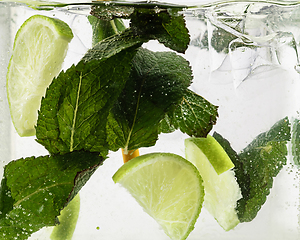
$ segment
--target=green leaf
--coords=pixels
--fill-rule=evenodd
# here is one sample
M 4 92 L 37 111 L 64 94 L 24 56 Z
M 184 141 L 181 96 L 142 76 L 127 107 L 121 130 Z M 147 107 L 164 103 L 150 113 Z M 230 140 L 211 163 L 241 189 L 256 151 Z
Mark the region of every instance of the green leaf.
M 154 2 L 149 1 L 139 2 L 120 2 L 112 1 L 110 2 L 100 1 L 95 5 L 91 6 L 91 10 L 90 14 L 102 20 L 109 21 L 117 18 L 130 19 L 132 14 L 134 13 L 135 9 L 155 10 L 157 13 L 163 11 L 167 11 L 172 14 L 176 14 L 180 11 L 187 7 L 186 5 L 172 4 L 168 3 Z
M 230 146 L 230 144 L 219 135 L 213 135 L 222 146 L 231 158 L 232 162 L 236 165 L 234 169 L 237 179 L 237 181 L 242 191 L 243 198 L 238 201 L 236 210 L 240 221 L 243 222 L 248 222 L 253 220 L 256 216 L 261 207 L 265 203 L 267 196 L 268 196 L 273 185 L 273 178 L 276 177 L 282 168 L 286 163 L 287 159 L 287 143 L 290 139 L 290 124 L 288 118 L 284 118 L 275 124 L 269 131 L 262 133 L 255 138 L 238 156 Z
M 218 53 L 223 52 L 227 54 L 229 51 L 229 49 L 230 43 L 238 37 L 229 32 L 221 28 L 217 28 L 213 30 L 210 45 L 211 43 L 212 48 L 214 48 Z
M 183 53 L 185 52 L 187 48 L 190 41 L 190 37 L 187 28 L 186 28 L 184 16 L 177 13 L 175 14 L 170 14 L 170 12 L 166 10 L 157 11 L 156 9 L 136 9 L 133 15 L 132 13 L 130 26 L 137 35 L 147 36 L 151 39 L 155 39 L 169 48 L 178 52 Z
M 300 164 L 300 120 L 298 119 L 294 119 L 293 124 L 292 133 L 292 137 L 291 141 L 293 161 L 299 168 Z
M 88 62 L 94 60 L 103 60 L 103 59 L 112 57 L 123 51 L 132 51 L 129 49 L 139 47 L 143 43 L 147 41 L 148 41 L 148 39 L 141 36 L 138 36 L 133 33 L 131 29 L 126 29 L 120 34 L 113 35 L 104 39 L 97 44 L 91 49 L 89 49 L 83 58 L 84 61 Z
M 99 42 L 106 38 L 120 33 L 125 30 L 125 27 L 121 19 L 116 19 L 108 21 L 102 20 L 90 15 L 89 17 L 88 15 L 88 19 L 92 27 L 93 32 L 92 43 L 93 46 Z
M 10 190 L 7 186 L 7 179 L 5 175 L 4 175 L 1 182 L 0 193 L 0 219 L 13 209 L 14 200 L 13 199 L 11 196 L 11 194 Z
M 215 106 L 202 97 L 190 90 L 186 90 L 179 105 L 177 107 L 171 114 L 169 114 L 171 124 L 174 128 L 179 129 L 184 133 L 188 134 L 189 136 L 200 137 L 206 137 L 211 130 L 217 119 L 218 114 L 217 109 L 219 108 Z
M 91 7 L 91 11 L 90 13 L 91 15 L 96 17 L 101 20 L 108 21 L 118 18 L 130 18 L 131 15 L 134 11 L 134 7 L 132 6 L 120 6 L 122 5 L 117 6 L 114 4 L 110 4 L 108 5 L 94 5 Z
M 146 147 L 154 145 L 158 137 L 159 122 L 164 118 L 165 114 L 177 105 L 181 99 L 187 88 L 190 84 L 192 79 L 192 73 L 188 62 L 182 57 L 177 55 L 173 52 L 153 52 L 141 48 L 138 52 L 133 60 L 133 65 L 130 76 L 123 91 L 113 109 L 108 122 L 108 140 L 111 150 L 116 150 L 120 148 L 127 150 L 133 150 L 142 147 Z
M 71 152 L 77 150 L 85 150 L 98 152 L 102 152 L 103 157 L 107 153 L 106 130 L 106 123 L 109 111 L 121 92 L 128 78 L 131 67 L 131 61 L 136 52 L 137 43 L 127 44 L 125 48 L 121 43 L 113 52 L 112 49 L 116 46 L 114 37 L 102 43 L 105 45 L 103 52 L 99 50 L 102 42 L 88 53 L 88 60 L 85 58 L 76 65 L 71 67 L 65 72 L 61 72 L 59 76 L 55 78 L 47 90 L 45 98 L 42 99 L 41 106 L 37 122 L 36 133 L 37 141 L 43 145 L 51 154 Z
M 83 152 L 74 152 L 63 155 L 44 156 L 36 158 L 31 157 L 10 162 L 5 168 L 4 173 L 4 179 L 1 184 L 1 196 L 6 193 L 8 198 L 1 198 L 1 202 L 2 206 L 6 205 L 6 211 L 1 213 L 0 222 L 0 233 L 1 239 L 5 240 L 18 239 L 18 240 L 27 239 L 32 233 L 37 231 L 45 226 L 53 226 L 58 223 L 57 217 L 68 202 L 70 202 L 98 167 L 103 162 L 103 158 L 97 153 Z
M 182 10 L 182 6 L 167 6 L 155 4 L 146 4 L 142 6 L 136 6 L 132 5 L 122 6 L 120 5 L 110 4 L 106 6 L 96 6 L 92 7 L 91 14 L 99 19 L 107 21 L 119 18 L 123 18 L 130 19 L 130 26 L 135 35 L 150 40 L 157 40 L 169 48 L 178 52 L 183 53 L 185 52 L 190 41 L 190 37 L 186 26 L 184 16 L 178 12 Z

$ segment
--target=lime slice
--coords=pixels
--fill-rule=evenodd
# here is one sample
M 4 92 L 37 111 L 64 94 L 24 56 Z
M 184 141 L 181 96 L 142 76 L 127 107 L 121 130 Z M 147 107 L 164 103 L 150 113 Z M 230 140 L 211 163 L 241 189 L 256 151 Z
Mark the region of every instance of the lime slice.
M 193 229 L 196 221 L 200 213 L 203 201 L 204 193 L 202 184 L 202 180 L 196 168 L 189 162 L 185 159 L 177 155 L 169 153 L 152 153 L 137 157 L 127 162 L 117 171 L 113 177 L 114 182 L 119 183 L 128 190 L 131 194 L 150 216 L 151 216 L 157 221 L 164 231 L 171 239 L 176 240 L 186 239 L 189 234 Z
M 212 136 L 208 135 L 207 138 L 190 138 L 185 140 L 186 152 L 186 158 L 194 164 L 198 169 L 203 180 L 204 190 L 205 190 L 204 205 L 206 208 L 218 222 L 223 229 L 227 231 L 235 227 L 239 222 L 236 210 L 235 210 L 237 202 L 242 196 L 241 191 L 235 177 L 234 171 L 230 169 L 234 167 L 234 165 L 223 148 L 219 144 Z
M 40 15 L 34 15 L 25 21 L 18 31 L 15 38 L 12 56 L 8 67 L 7 80 L 7 92 L 10 109 L 11 117 L 16 130 L 20 136 L 28 136 L 35 135 L 35 127 L 42 96 L 44 96 L 46 89 L 49 85 L 54 77 L 59 73 L 67 51 L 68 44 L 73 37 L 72 31 L 67 24 L 60 20 Z
M 79 214 L 80 206 L 80 196 L 78 193 L 60 213 L 61 215 L 58 217 L 60 224 L 55 226 L 50 236 L 50 240 L 72 240 L 73 233 L 74 233 L 78 218 Z

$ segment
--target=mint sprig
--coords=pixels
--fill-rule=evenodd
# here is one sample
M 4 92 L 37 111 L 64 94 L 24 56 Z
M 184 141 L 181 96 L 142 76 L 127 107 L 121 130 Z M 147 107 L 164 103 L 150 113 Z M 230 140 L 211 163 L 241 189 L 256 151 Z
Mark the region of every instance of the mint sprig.
M 17 238 L 21 240 L 26 239 L 34 232 L 46 226 L 53 226 L 58 223 L 57 217 L 62 209 L 70 202 L 93 173 L 104 160 L 97 153 L 83 152 L 73 152 L 63 155 L 59 155 L 36 157 L 31 157 L 10 162 L 5 168 L 4 173 L 4 179 L 1 184 L 0 195 L 1 208 L 0 223 L 0 233 L 1 239 L 8 240 Z
M 243 196 L 237 203 L 236 209 L 240 222 L 248 222 L 253 220 L 265 202 L 273 185 L 273 178 L 277 176 L 280 171 L 286 163 L 288 150 L 287 149 L 287 142 L 291 139 L 290 130 L 290 124 L 288 118 L 286 117 L 272 126 L 270 130 L 259 135 L 243 150 L 238 154 L 232 149 L 229 142 L 220 135 L 216 133 L 213 135 L 225 150 L 235 165 L 234 171 Z
M 83 60 L 76 65 L 63 72 L 56 78 L 53 81 L 46 93 L 46 97 L 42 99 L 41 106 L 37 122 L 36 133 L 37 141 L 44 146 L 52 154 L 61 154 L 77 150 L 83 150 L 97 152 L 103 152 L 103 156 L 107 154 L 106 132 L 106 123 L 108 114 L 119 94 L 122 91 L 128 77 L 131 67 L 131 62 L 136 50 L 134 47 L 123 50 L 108 58 L 103 57 L 98 60 L 93 60 L 86 62 Z

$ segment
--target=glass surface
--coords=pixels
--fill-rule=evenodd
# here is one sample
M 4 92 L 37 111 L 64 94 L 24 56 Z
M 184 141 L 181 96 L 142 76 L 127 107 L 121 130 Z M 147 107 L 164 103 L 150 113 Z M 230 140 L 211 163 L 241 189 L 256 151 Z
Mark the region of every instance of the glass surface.
M 300 237 L 299 212 L 300 203 L 299 194 L 299 176 L 298 153 L 299 135 L 297 135 L 297 121 L 300 117 L 299 41 L 300 37 L 300 4 L 291 2 L 230 1 L 226 2 L 192 1 L 186 2 L 177 0 L 165 3 L 185 5 L 181 11 L 185 18 L 190 37 L 190 43 L 185 53 L 176 53 L 189 61 L 193 72 L 193 83 L 189 88 L 218 107 L 218 119 L 210 133 L 217 132 L 229 141 L 233 149 L 238 153 L 251 143 L 259 134 L 269 131 L 274 124 L 286 117 L 289 119 L 293 141 L 288 141 L 287 146 L 288 151 L 286 163 L 274 179 L 270 193 L 255 218 L 251 221 L 238 224 L 233 230 L 225 231 L 208 211 L 203 207 L 194 229 L 186 239 L 191 240 L 241 240 L 294 240 Z M 0 159 L 3 167 L 11 161 L 26 157 L 47 155 L 48 151 L 35 141 L 36 137 L 21 137 L 17 134 L 11 121 L 6 93 L 6 74 L 16 32 L 26 19 L 35 14 L 39 14 L 60 19 L 67 23 L 73 31 L 74 37 L 71 42 L 63 66 L 63 71 L 78 63 L 92 45 L 93 30 L 87 18 L 89 14 L 92 3 L 67 1 L 62 6 L 56 3 L 40 2 L 20 3 L 1 1 L 0 6 L 0 82 Z M 156 221 L 149 216 L 126 190 L 113 182 L 112 176 L 123 164 L 121 149 L 116 152 L 110 151 L 108 157 L 80 191 L 80 212 L 72 240 L 86 239 L 133 240 L 165 240 L 170 239 L 163 231 Z M 177 130 L 167 134 L 160 134 L 155 146 L 139 148 L 141 154 L 156 152 L 170 152 L 185 157 L 184 141 L 188 135 Z M 53 227 L 46 227 L 31 235 L 30 239 L 49 239 Z M 155 41 L 150 41 L 142 46 L 155 51 L 171 51 L 163 45 Z M 132 1 L 119 4 L 138 4 Z M 123 21 L 127 27 L 129 20 Z M 277 168 L 271 164 L 269 168 Z M 109 6 L 109 2 L 104 3 Z

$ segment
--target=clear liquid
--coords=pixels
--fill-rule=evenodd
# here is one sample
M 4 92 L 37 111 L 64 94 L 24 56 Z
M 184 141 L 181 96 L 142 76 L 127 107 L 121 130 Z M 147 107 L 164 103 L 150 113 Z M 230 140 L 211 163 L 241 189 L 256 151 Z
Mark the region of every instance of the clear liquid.
M 184 57 L 189 60 L 193 69 L 194 81 L 191 88 L 212 103 L 219 106 L 219 117 L 213 130 L 218 132 L 228 139 L 235 150 L 240 151 L 260 133 L 269 130 L 274 123 L 288 115 L 290 119 L 299 118 L 299 69 L 300 5 L 287 3 L 273 4 L 254 2 L 233 2 L 221 4 L 209 4 L 186 8 L 185 14 L 191 38 L 191 43 Z M 157 239 L 165 240 L 169 239 L 154 220 L 148 216 L 130 195 L 121 187 L 113 183 L 111 177 L 122 164 L 121 151 L 109 154 L 109 159 L 105 161 L 80 192 L 81 202 L 79 219 L 72 239 L 148 240 Z M 20 138 L 16 133 L 10 120 L 5 87 L 5 76 L 15 34 L 23 22 L 32 15 L 41 14 L 58 18 L 66 22 L 72 28 L 74 35 L 63 68 L 66 69 L 79 61 L 92 44 L 92 30 L 86 17 L 91 6 L 78 4 L 55 8 L 49 11 L 32 9 L 20 4 L 0 2 L 0 32 L 1 62 L 0 77 L 1 81 L 0 92 L 0 156 L 3 166 L 13 159 L 18 159 L 22 157 L 46 155 L 47 151 L 35 141 L 35 137 Z M 294 240 L 300 237 L 299 214 L 299 186 L 298 171 L 291 156 L 286 166 L 275 179 L 271 193 L 257 216 L 252 222 L 239 224 L 233 231 L 225 232 L 207 211 L 203 208 L 194 230 L 189 236 L 189 240 L 206 239 L 255 240 Z M 184 156 L 184 140 L 187 136 L 179 132 L 162 135 L 155 146 L 145 149 L 140 149 L 141 154 L 152 152 L 171 152 Z M 52 228 L 46 228 L 32 235 L 31 239 L 49 239 Z M 144 46 L 156 51 L 165 50 L 163 46 L 153 41 Z

